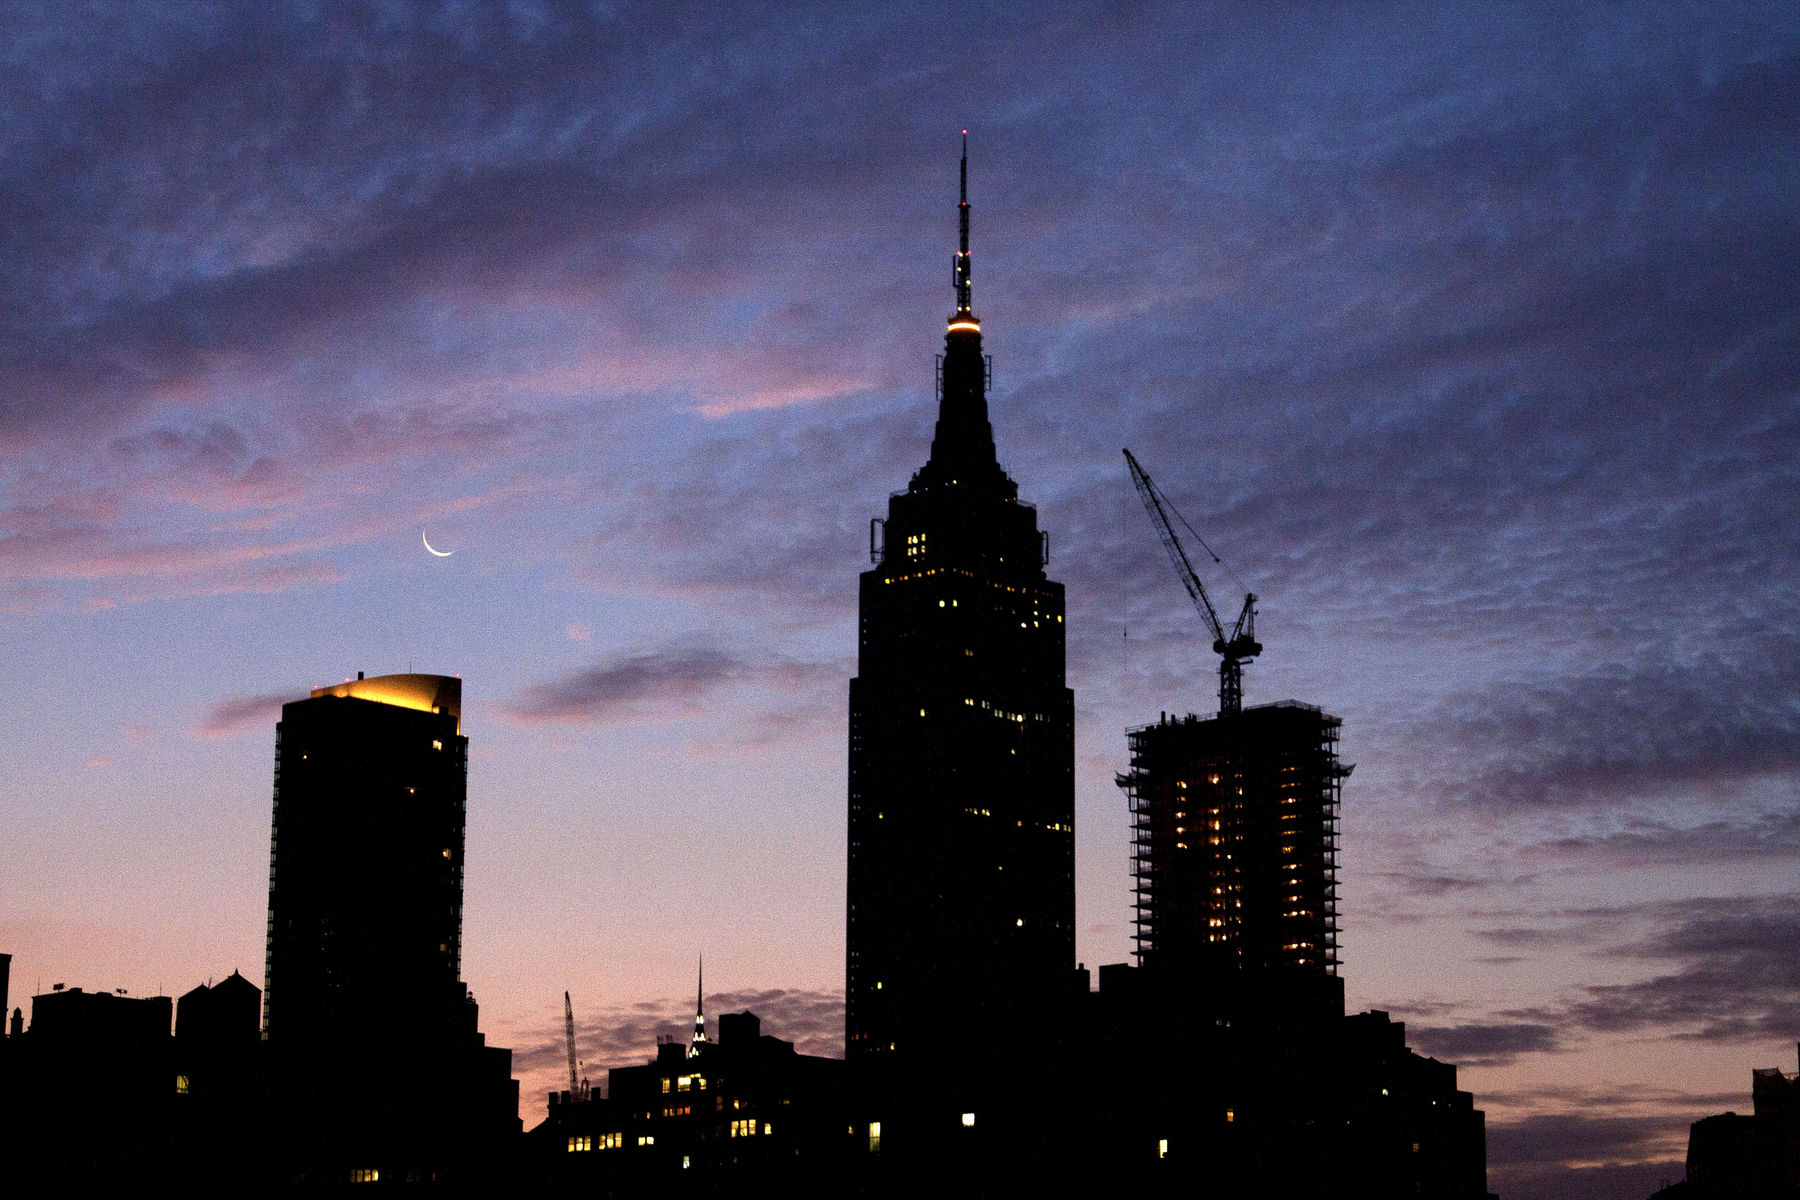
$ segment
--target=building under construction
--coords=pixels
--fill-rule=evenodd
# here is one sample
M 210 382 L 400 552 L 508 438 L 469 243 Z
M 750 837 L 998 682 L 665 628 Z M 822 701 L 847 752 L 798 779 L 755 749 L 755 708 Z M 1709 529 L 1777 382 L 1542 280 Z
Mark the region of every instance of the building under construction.
M 1236 990 L 1245 977 L 1336 977 L 1338 962 L 1337 874 L 1338 816 L 1342 781 L 1351 771 L 1337 759 L 1340 720 L 1310 705 L 1288 701 L 1210 717 L 1169 718 L 1129 731 L 1130 771 L 1117 779 L 1129 798 L 1133 822 L 1137 959 L 1145 972 L 1218 990 Z

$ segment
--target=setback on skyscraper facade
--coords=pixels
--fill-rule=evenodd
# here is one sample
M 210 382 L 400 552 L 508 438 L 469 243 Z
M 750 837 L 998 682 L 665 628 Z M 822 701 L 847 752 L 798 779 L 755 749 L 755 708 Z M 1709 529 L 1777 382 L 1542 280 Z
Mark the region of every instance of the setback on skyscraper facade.
M 859 673 L 850 686 L 846 1050 L 852 1062 L 933 1055 L 986 1038 L 997 1020 L 1019 1029 L 1073 970 L 1073 693 L 1064 685 L 1064 587 L 1046 576 L 1046 540 L 997 458 L 987 407 L 990 371 L 972 306 L 965 145 L 959 250 L 952 266 L 957 305 L 950 316 L 937 379 L 938 418 L 929 459 L 871 528 L 872 568 L 860 576 Z
M 348 681 L 284 706 L 277 736 L 263 1029 L 278 1094 L 289 1108 L 293 1173 L 317 1180 L 430 1178 L 454 1174 L 460 1157 L 518 1129 L 517 1084 L 510 1079 L 510 1051 L 487 1047 L 477 1028 L 477 1006 L 460 978 L 467 741 L 460 729 L 460 679 L 408 673 Z

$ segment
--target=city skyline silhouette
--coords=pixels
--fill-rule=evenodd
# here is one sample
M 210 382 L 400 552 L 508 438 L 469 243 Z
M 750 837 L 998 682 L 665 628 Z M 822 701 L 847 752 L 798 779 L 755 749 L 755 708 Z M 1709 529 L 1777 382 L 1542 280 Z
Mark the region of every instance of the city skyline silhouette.
M 1129 22 L 1018 12 L 750 19 L 731 31 L 672 16 L 356 20 L 354 11 L 227 21 L 183 11 L 161 26 L 109 8 L 78 30 L 46 12 L 8 17 L 23 86 L 1 99 L 20 138 L 0 182 L 16 213 L 2 309 L 0 560 L 10 646 L 0 933 L 15 1003 L 54 984 L 172 996 L 236 970 L 261 983 L 272 726 L 280 705 L 359 672 L 464 675 L 471 742 L 465 971 L 492 1042 L 513 1047 L 529 1126 L 563 1068 L 561 991 L 572 993 L 588 1062 L 626 1066 L 687 1023 L 693 955 L 704 950 L 722 1011 L 750 1008 L 804 1051 L 842 1053 L 845 715 L 868 519 L 927 457 L 957 131 L 969 127 L 979 210 L 976 293 L 996 371 L 989 397 L 999 455 L 1036 507 L 1068 599 L 1068 682 L 1075 692 L 1076 957 L 1093 967 L 1130 958 L 1126 729 L 1214 706 L 1211 646 L 1145 525 L 1117 451 L 1129 445 L 1262 601 L 1245 703 L 1306 700 L 1343 719 L 1342 958 L 1350 1008 L 1392 1011 L 1419 1050 L 1455 1063 L 1488 1116 L 1492 1186 L 1503 1195 L 1644 1194 L 1679 1159 L 1688 1121 L 1742 1102 L 1743 1071 L 1791 1061 L 1796 940 L 1793 673 L 1795 382 L 1789 291 L 1795 218 L 1783 195 L 1800 30 L 1783 8 L 1745 4 L 1728 20 L 1646 6 L 1610 12 L 1144 10 Z

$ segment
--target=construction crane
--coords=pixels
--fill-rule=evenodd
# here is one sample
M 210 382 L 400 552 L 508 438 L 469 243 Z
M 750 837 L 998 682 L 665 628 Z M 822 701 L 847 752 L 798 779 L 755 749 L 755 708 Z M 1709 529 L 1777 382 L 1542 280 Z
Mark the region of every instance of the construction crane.
M 569 992 L 565 990 L 565 1021 L 570 1088 L 569 1093 L 571 1101 L 586 1099 L 586 1087 L 578 1080 L 578 1062 L 576 1054 L 575 1029 L 572 1005 Z
M 1225 628 L 1175 531 L 1171 514 L 1193 533 L 1192 528 L 1151 480 L 1128 449 L 1123 452 L 1137 490 L 1177 574 L 1207 626 L 1215 635 L 1213 650 L 1220 655 L 1220 715 L 1236 714 L 1242 711 L 1242 664 L 1260 653 L 1262 646 L 1254 637 L 1255 595 L 1247 592 L 1243 606 L 1229 632 Z M 1216 563 L 1221 561 L 1197 534 L 1193 535 Z

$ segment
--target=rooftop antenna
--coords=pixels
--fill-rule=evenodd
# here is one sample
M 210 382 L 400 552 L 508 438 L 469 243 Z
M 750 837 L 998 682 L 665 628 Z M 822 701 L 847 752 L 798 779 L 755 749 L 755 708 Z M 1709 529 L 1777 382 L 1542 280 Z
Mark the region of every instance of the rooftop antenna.
M 970 246 L 970 208 L 967 197 L 968 171 L 967 144 L 967 129 L 962 131 L 963 141 L 960 167 L 959 250 L 953 262 L 953 283 L 956 295 L 956 309 L 951 318 L 953 326 L 960 321 L 975 322 L 972 310 L 972 282 Z

